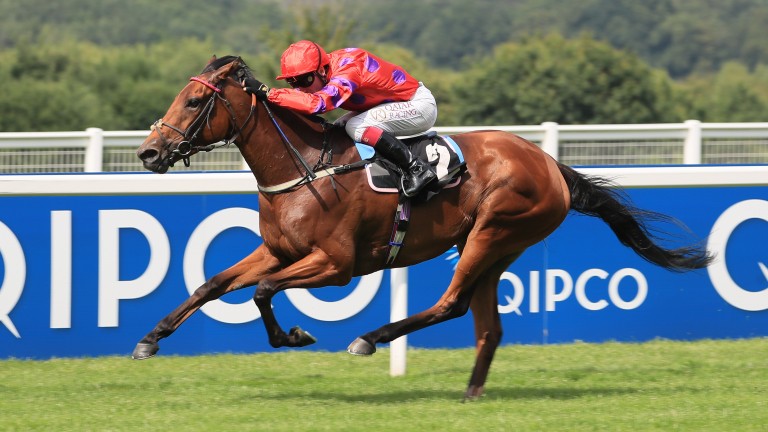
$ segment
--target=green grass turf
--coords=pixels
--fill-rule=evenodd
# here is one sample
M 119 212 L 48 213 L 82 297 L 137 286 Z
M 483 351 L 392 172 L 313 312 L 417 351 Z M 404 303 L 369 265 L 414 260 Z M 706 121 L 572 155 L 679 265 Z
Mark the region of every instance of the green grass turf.
M 483 398 L 476 402 L 460 403 L 473 361 L 473 350 L 409 350 L 407 376 L 394 378 L 388 375 L 389 352 L 385 349 L 367 359 L 340 353 L 289 351 L 253 355 L 161 356 L 141 362 L 119 357 L 44 360 L 0 360 L 0 430 L 84 431 L 89 430 L 235 431 L 240 430 L 287 431 L 428 431 L 589 430 L 632 431 L 642 430 L 743 431 L 768 429 L 768 339 L 722 341 L 577 344 L 538 346 L 504 346 L 498 351 Z

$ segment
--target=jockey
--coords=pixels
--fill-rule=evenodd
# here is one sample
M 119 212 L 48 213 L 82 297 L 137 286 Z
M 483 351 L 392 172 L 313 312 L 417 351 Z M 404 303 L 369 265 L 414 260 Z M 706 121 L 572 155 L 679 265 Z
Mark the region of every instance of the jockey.
M 404 173 L 404 194 L 409 197 L 414 196 L 427 184 L 437 178 L 429 164 L 412 155 L 409 149 L 396 137 L 414 135 L 425 132 L 434 125 L 437 115 L 436 101 L 429 89 L 410 75 L 402 68 L 359 48 L 348 48 L 327 53 L 315 42 L 304 40 L 292 44 L 281 56 L 281 74 L 276 79 L 285 79 L 292 88 L 270 89 L 258 80 L 250 78 L 243 81 L 244 90 L 277 105 L 307 114 L 320 114 L 339 108 L 350 111 L 334 123 L 343 127 L 353 140 L 372 146 L 382 155 L 400 167 Z

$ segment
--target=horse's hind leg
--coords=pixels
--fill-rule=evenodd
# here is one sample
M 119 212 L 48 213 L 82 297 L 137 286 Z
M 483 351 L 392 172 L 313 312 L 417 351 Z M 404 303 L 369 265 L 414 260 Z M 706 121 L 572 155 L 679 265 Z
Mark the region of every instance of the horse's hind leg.
M 206 303 L 216 299 L 229 292 L 257 284 L 262 277 L 275 271 L 280 267 L 279 261 L 270 254 L 263 244 L 248 256 L 235 265 L 211 278 L 201 286 L 185 301 L 157 324 L 155 328 L 144 337 L 137 345 L 132 354 L 132 359 L 145 359 L 153 356 L 159 349 L 158 341 L 172 334 L 185 320 Z
M 474 232 L 468 240 L 458 263 L 449 287 L 435 305 L 428 309 L 400 321 L 385 325 L 356 339 L 348 348 L 348 352 L 354 355 L 371 355 L 376 351 L 375 344 L 389 342 L 401 336 L 463 315 L 468 311 L 475 283 L 497 260 L 497 255 L 487 253 L 494 249 L 494 245 L 499 237 L 495 230 Z
M 500 343 L 502 335 L 502 328 L 498 308 L 498 285 L 500 276 L 521 253 L 518 253 L 500 261 L 496 264 L 476 282 L 470 306 L 474 319 L 476 342 L 476 360 L 464 398 L 466 400 L 476 399 L 483 394 L 485 382 L 496 350 Z

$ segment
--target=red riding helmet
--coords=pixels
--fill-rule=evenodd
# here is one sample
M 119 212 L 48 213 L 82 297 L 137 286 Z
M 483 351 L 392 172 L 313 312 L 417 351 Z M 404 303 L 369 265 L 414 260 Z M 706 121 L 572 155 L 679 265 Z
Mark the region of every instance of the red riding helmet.
M 316 71 L 322 67 L 330 63 L 330 59 L 327 53 L 317 44 L 311 41 L 303 40 L 292 44 L 283 52 L 281 59 L 281 74 L 275 78 L 280 80 L 292 77 L 296 77 L 307 73 Z

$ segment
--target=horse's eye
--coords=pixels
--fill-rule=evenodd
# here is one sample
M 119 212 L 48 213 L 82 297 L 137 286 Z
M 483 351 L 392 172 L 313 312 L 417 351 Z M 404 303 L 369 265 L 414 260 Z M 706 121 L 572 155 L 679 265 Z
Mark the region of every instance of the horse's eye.
M 191 98 L 187 101 L 186 105 L 188 108 L 195 109 L 199 107 L 201 103 L 201 100 L 198 98 Z

